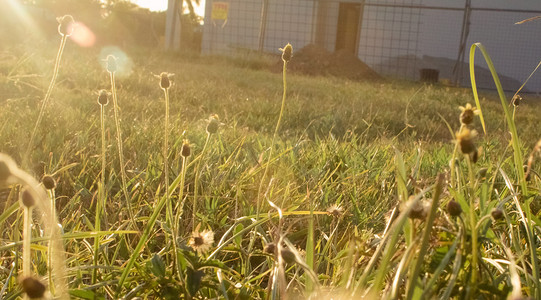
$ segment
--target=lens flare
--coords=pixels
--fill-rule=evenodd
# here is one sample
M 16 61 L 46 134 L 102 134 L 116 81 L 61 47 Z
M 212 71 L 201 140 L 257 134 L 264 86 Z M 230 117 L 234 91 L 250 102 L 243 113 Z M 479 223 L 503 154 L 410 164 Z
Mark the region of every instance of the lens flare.
M 106 71 L 106 59 L 108 55 L 113 55 L 116 59 L 117 71 L 115 71 L 115 75 L 120 78 L 129 76 L 133 70 L 133 61 L 129 58 L 127 54 L 119 48 L 115 46 L 107 46 L 102 49 L 99 56 L 100 63 Z
M 74 26 L 73 30 L 73 34 L 70 37 L 71 40 L 77 44 L 82 47 L 90 47 L 94 45 L 96 40 L 96 37 L 94 33 L 84 24 L 80 22 L 76 22 L 70 26 Z

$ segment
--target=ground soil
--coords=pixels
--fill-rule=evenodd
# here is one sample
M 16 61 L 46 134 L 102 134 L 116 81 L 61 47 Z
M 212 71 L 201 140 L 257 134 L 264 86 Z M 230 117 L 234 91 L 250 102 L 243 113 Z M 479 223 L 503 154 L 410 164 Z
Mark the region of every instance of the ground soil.
M 333 76 L 356 81 L 369 80 L 380 80 L 383 78 L 354 55 L 341 50 L 332 53 L 316 45 L 310 44 L 299 50 L 293 52 L 293 57 L 288 65 L 288 71 L 295 73 L 314 76 Z M 281 60 L 273 67 L 273 71 L 281 72 L 282 68 Z

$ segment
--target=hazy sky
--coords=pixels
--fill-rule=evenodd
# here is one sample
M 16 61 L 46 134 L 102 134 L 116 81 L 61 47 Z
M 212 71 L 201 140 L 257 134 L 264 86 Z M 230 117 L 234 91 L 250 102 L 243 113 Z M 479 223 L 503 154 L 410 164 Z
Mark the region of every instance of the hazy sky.
M 167 10 L 167 8 L 168 0 L 130 0 L 133 2 L 142 7 L 149 8 L 150 10 L 157 11 L 162 11 Z M 195 7 L 195 10 L 197 14 L 202 15 L 204 14 L 205 0 L 200 0 L 200 7 Z

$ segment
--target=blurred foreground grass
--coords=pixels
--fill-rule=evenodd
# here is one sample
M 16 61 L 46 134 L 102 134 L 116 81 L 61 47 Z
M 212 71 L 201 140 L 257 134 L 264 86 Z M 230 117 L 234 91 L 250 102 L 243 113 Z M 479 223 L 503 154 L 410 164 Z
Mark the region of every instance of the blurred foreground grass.
M 400 184 L 395 174 L 403 167 L 407 174 L 405 184 L 409 194 L 413 195 L 433 185 L 437 174 L 445 172 L 454 148 L 453 134 L 460 128 L 458 107 L 474 102 L 471 90 L 403 81 L 354 82 L 336 78 L 289 75 L 286 106 L 264 194 L 289 215 L 282 229 L 296 248 L 305 249 L 308 235 L 306 211 L 314 210 L 315 271 L 323 285 L 338 286 L 348 261 L 349 241 L 358 239 L 370 256 L 369 241 L 386 226 L 384 215 L 399 203 Z M 179 151 L 185 138 L 192 146 L 192 159 L 200 154 L 207 135 L 205 131 L 209 115 L 218 114 L 223 125 L 210 139 L 197 174 L 188 168 L 183 194 L 189 199 L 193 196 L 195 176 L 200 176 L 197 224 L 214 230 L 216 243 L 229 229 L 240 233 L 247 224 L 234 223 L 238 217 L 254 216 L 258 189 L 280 107 L 283 77 L 268 70 L 279 58 L 271 57 L 243 59 L 169 54 L 139 49 L 126 50 L 125 67 L 117 82 L 130 194 L 135 216 L 141 229 L 146 223 L 159 194 L 163 193 L 162 156 L 164 106 L 163 93 L 153 75 L 167 72 L 175 74 L 170 94 L 170 152 L 171 178 L 178 178 L 182 159 Z M 99 294 L 113 295 L 124 264 L 130 257 L 134 234 L 125 239 L 113 233 L 101 237 L 100 285 L 90 286 L 89 281 L 94 252 L 87 243 L 93 239 L 94 209 L 100 170 L 100 134 L 98 90 L 109 88 L 109 78 L 103 67 L 104 54 L 68 45 L 55 89 L 32 153 L 31 173 L 38 177 L 53 173 L 59 184 L 56 190 L 58 214 L 65 234 L 80 235 L 66 240 L 70 287 L 74 291 L 95 291 Z M 193 266 L 186 280 L 198 278 L 200 285 L 195 291 L 178 291 L 170 268 L 162 269 L 162 260 L 155 258 L 170 256 L 167 237 L 171 229 L 160 219 L 126 284 L 125 290 L 148 297 L 179 294 L 202 297 L 216 297 L 221 286 L 233 297 L 263 298 L 270 270 L 269 255 L 263 252 L 264 245 L 272 242 L 276 224 L 270 221 L 251 234 L 242 234 L 213 258 L 217 260 L 206 267 L 227 271 L 228 285 L 217 279 L 194 255 L 184 251 L 185 264 Z M 0 151 L 8 154 L 20 163 L 38 113 L 40 101 L 47 87 L 54 56 L 53 50 L 37 51 L 33 48 L 11 48 L 0 51 Z M 477 118 L 473 126 L 481 134 L 479 145 L 483 147 L 478 168 L 496 166 L 508 169 L 509 136 L 501 106 L 495 94 L 485 93 L 481 99 L 488 132 L 484 136 Z M 129 228 L 118 172 L 112 105 L 106 111 L 108 205 L 103 230 L 120 230 Z M 540 136 L 541 124 L 538 120 L 539 100 L 528 97 L 516 110 L 516 125 L 525 150 L 532 149 Z M 16 247 L 9 242 L 19 240 L 19 214 L 11 213 L 0 226 L 4 262 L 14 261 Z M 192 217 L 181 218 L 181 240 L 187 244 L 194 226 Z M 16 295 L 16 281 L 6 272 L 0 274 L 0 282 L 6 282 L 10 296 Z M 295 292 L 302 280 L 295 275 L 301 270 L 290 265 L 287 271 Z M 41 275 L 45 274 L 46 260 L 35 251 L 34 269 Z M 322 213 L 334 204 L 345 211 L 338 219 Z M 5 192 L 0 200 L 5 212 L 17 199 Z M 506 187 L 499 179 L 493 184 L 498 191 Z M 192 216 L 188 199 L 183 216 Z M 275 212 L 265 203 L 262 212 Z M 403 166 L 396 160 L 403 155 Z M 173 201 L 181 202 L 176 192 Z

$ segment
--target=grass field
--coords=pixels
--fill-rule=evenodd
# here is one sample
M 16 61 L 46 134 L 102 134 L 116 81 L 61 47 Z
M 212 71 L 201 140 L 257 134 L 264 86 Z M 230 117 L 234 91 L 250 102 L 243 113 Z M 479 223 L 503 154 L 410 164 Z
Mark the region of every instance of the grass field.
M 519 105 L 506 107 L 514 114 L 511 124 L 496 93 L 483 93 L 480 101 L 486 126 L 485 135 L 478 117 L 461 127 L 459 106 L 476 105 L 470 89 L 392 80 L 356 82 L 335 78 L 287 74 L 287 90 L 282 120 L 278 127 L 283 88 L 282 74 L 268 71 L 280 57 L 234 58 L 168 54 L 143 49 L 125 50 L 130 63 L 119 60 L 116 83 L 126 180 L 123 184 L 112 99 L 104 108 L 104 131 L 100 120 L 99 89 L 111 90 L 111 80 L 101 54 L 93 50 L 82 50 L 68 43 L 60 67 L 59 75 L 33 142 L 29 144 L 53 70 L 56 44 L 4 47 L 0 52 L 0 151 L 12 157 L 20 168 L 38 180 L 51 174 L 57 185 L 49 191 L 62 229 L 65 260 L 53 262 L 64 268 L 71 298 L 96 299 L 141 298 L 252 299 L 314 297 L 350 299 L 369 298 L 465 298 L 488 299 L 529 296 L 535 298 L 541 294 L 537 256 L 539 250 L 539 179 L 536 162 L 540 129 L 538 99 L 528 98 Z M 21 272 L 26 208 L 18 201 L 21 187 L 10 183 L 0 171 L 0 183 L 5 183 L 0 198 L 1 299 L 21 298 Z M 49 222 L 40 222 L 40 211 L 34 213 L 29 272 L 51 287 L 62 281 L 50 272 Z M 462 143 L 455 147 L 455 134 L 467 127 L 480 132 L 474 142 L 476 159 L 461 153 Z M 155 76 L 163 72 L 174 73 L 169 93 L 169 125 L 164 131 L 165 111 L 164 90 Z M 167 146 L 168 182 L 164 177 L 164 142 Z M 531 151 L 529 180 L 522 178 Z M 219 125 L 217 132 L 207 129 L 209 121 Z M 515 149 L 509 130 L 516 126 Z M 49 291 L 61 298 L 60 288 Z M 106 147 L 102 153 L 102 131 Z

